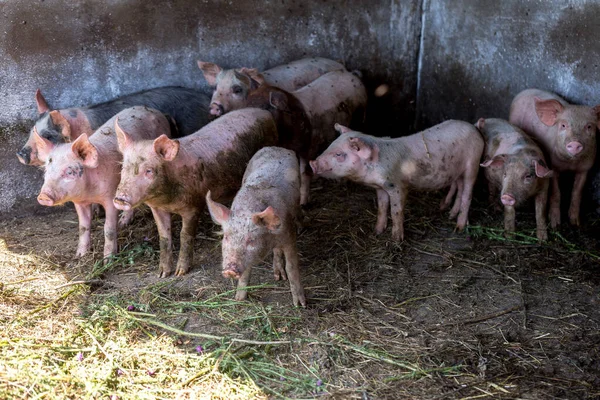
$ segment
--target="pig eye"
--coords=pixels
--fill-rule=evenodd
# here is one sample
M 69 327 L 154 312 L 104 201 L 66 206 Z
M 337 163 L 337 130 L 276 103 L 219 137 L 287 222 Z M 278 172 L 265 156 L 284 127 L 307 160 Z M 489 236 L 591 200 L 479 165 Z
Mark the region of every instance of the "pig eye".
M 592 130 L 592 124 L 588 124 L 586 127 L 587 130 L 590 131 Z
M 151 168 L 147 168 L 149 169 L 146 169 L 145 173 L 146 177 L 153 177 L 154 175 L 154 170 Z
M 335 155 L 336 159 L 340 160 L 338 161 L 343 161 L 345 158 L 345 154 L 343 153 L 336 153 Z
M 234 94 L 238 95 L 242 93 L 243 91 L 242 87 L 240 86 L 234 86 L 233 89 L 232 88 Z
M 566 129 L 566 124 L 565 123 L 561 123 L 560 126 L 561 129 Z
M 525 179 L 529 180 L 533 178 L 533 174 L 529 173 L 530 174 L 525 175 Z

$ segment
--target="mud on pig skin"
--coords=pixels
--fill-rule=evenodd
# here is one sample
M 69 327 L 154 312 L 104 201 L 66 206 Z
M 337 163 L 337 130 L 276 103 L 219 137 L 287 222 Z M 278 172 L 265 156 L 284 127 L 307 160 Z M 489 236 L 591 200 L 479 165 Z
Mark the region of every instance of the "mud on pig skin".
M 328 147 L 326 151 L 310 164 L 315 174 L 327 178 L 345 178 L 375 188 L 377 192 L 378 213 L 375 231 L 378 235 L 387 228 L 387 211 L 391 208 L 393 240 L 400 241 L 404 239 L 403 220 L 408 189 L 427 190 L 437 190 L 450 186 L 455 189 L 449 192 L 445 201 L 448 205 L 456 191 L 456 199 L 450 214 L 451 220 L 457 216 L 457 229 L 461 230 L 468 224 L 468 213 L 472 197 L 472 191 L 477 175 L 484 146 L 484 142 L 477 128 L 471 124 L 461 121 L 449 120 L 419 133 L 395 139 L 375 137 L 351 130 L 336 123 L 335 129 L 342 134 Z
M 485 173 L 488 183 L 491 204 L 501 203 L 504 208 L 504 228 L 506 233 L 515 232 L 515 208 L 531 197 L 535 197 L 535 209 L 537 229 L 537 238 L 541 241 L 548 239 L 546 219 L 546 208 L 549 180 L 553 173 L 547 166 L 543 153 L 537 144 L 526 134 L 521 130 L 505 120 L 493 118 L 487 119 L 481 118 L 476 125 L 485 139 L 484 162 L 480 165 L 485 168 Z
M 223 257 L 222 269 L 224 277 L 239 279 L 235 300 L 245 300 L 247 296 L 246 288 L 249 281 L 252 267 L 256 265 L 272 251 L 275 280 L 289 278 L 293 304 L 306 306 L 304 290 L 300 280 L 296 242 L 296 220 L 299 213 L 300 201 L 300 182 L 298 164 L 294 152 L 278 147 L 267 147 L 258 151 L 250 161 L 243 178 L 242 186 L 234 198 L 231 209 L 211 199 L 211 191 L 206 197 L 208 207 L 214 222 L 223 227 L 222 253 Z
M 135 106 L 144 106 L 156 109 L 170 116 L 175 122 L 177 129 L 172 131 L 173 137 L 183 136 L 193 133 L 209 122 L 208 113 L 210 98 L 207 94 L 194 90 L 181 87 L 163 87 L 148 90 L 124 96 L 99 104 L 87 107 L 52 110 L 39 90 L 36 93 L 36 100 L 39 116 L 34 126 L 40 135 L 54 144 L 71 142 L 84 133 L 90 135 L 109 119 L 122 110 Z M 27 165 L 40 166 L 46 161 L 45 154 L 38 152 L 32 128 L 27 142 L 17 154 L 20 162 Z
M 511 104 L 509 121 L 522 129 L 540 143 L 550 162 L 553 172 L 549 211 L 551 227 L 556 228 L 560 223 L 560 200 L 559 177 L 562 171 L 574 171 L 575 175 L 568 216 L 571 224 L 579 226 L 580 221 L 579 216 L 582 191 L 587 177 L 587 173 L 594 163 L 596 152 L 596 132 L 600 124 L 600 104 L 594 107 L 571 105 L 563 99 L 555 94 L 536 89 L 527 89 L 518 94 Z
M 51 206 L 60 205 L 70 201 L 74 203 L 79 218 L 79 241 L 76 256 L 82 256 L 89 251 L 91 243 L 91 235 L 92 204 L 99 204 L 104 207 L 106 215 L 104 229 L 105 242 L 104 247 L 104 257 L 117 253 L 117 211 L 113 204 L 113 200 L 120 177 L 122 155 L 118 151 L 114 125 L 116 121 L 127 129 L 135 139 L 151 139 L 163 134 L 170 134 L 170 125 L 168 119 L 159 111 L 142 107 L 133 107 L 122 111 L 109 120 L 90 136 L 83 134 L 71 143 L 62 143 L 56 144 L 38 135 L 34 128 L 34 138 L 39 149 L 48 155 L 45 162 L 44 182 L 37 200 L 42 205 Z
M 191 266 L 193 258 L 193 245 L 199 216 L 205 207 L 205 195 L 210 189 L 215 199 L 234 194 L 240 186 L 247 163 L 260 148 L 275 144 L 277 139 L 276 125 L 269 112 L 254 108 L 249 108 L 231 113 L 210 123 L 195 133 L 177 140 L 162 136 L 154 140 L 133 140 L 125 129 L 118 129 L 119 149 L 123 154 L 123 167 L 120 183 L 114 199 L 115 206 L 122 210 L 128 210 L 144 203 L 150 206 L 156 222 L 160 238 L 160 277 L 166 277 L 173 273 L 171 214 L 176 213 L 182 216 L 181 247 L 175 275 L 180 276 L 186 274 Z

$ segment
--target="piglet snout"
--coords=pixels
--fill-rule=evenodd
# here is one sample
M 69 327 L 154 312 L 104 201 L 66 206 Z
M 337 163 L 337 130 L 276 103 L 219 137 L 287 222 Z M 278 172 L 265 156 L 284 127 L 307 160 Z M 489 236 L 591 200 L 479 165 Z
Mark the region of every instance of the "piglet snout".
M 239 279 L 239 278 L 241 274 L 240 268 L 237 264 L 233 263 L 228 263 L 225 269 L 223 270 L 222 275 L 226 278 L 230 278 Z
M 218 117 L 224 114 L 224 109 L 223 105 L 217 102 L 213 102 L 210 106 L 210 114 Z
M 117 196 L 113 199 L 113 203 L 117 209 L 124 210 L 126 211 L 131 209 L 131 203 L 130 199 L 126 196 L 120 195 L 122 196 Z
M 501 202 L 506 206 L 514 206 L 514 205 L 516 201 L 514 197 L 510 194 L 505 194 L 501 196 Z
M 319 170 L 317 161 L 309 161 L 309 164 L 314 174 L 317 175 L 319 174 Z
M 569 142 L 566 146 L 568 152 L 572 155 L 576 155 L 582 151 L 583 149 L 583 145 L 580 143 L 576 141 L 571 141 L 573 142 Z
M 49 194 L 45 193 L 40 193 L 37 198 L 39 204 L 46 206 L 53 206 L 55 201 L 54 200 Z

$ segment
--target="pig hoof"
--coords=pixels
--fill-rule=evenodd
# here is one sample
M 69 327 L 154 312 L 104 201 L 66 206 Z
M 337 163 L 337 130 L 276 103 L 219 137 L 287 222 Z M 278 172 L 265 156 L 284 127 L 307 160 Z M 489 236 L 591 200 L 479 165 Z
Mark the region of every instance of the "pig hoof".
M 172 273 L 172 271 L 170 270 L 161 270 L 159 274 L 159 278 L 165 278 L 169 277 Z
M 245 291 L 241 292 L 237 292 L 234 298 L 237 301 L 245 301 L 247 298 L 247 292 Z
M 537 237 L 539 242 L 547 241 L 548 239 L 548 235 L 547 230 L 541 230 L 537 232 Z
M 381 234 L 385 231 L 386 227 L 381 228 L 377 227 L 376 227 L 374 231 L 375 235 L 379 235 Z
M 133 218 L 133 210 L 130 210 L 122 212 L 119 218 L 118 226 L 119 228 L 123 228 L 129 225 Z
M 578 217 L 570 217 L 570 224 L 574 226 L 580 226 L 580 222 Z
M 182 276 L 188 273 L 188 268 L 185 268 L 179 267 L 176 269 L 175 276 Z

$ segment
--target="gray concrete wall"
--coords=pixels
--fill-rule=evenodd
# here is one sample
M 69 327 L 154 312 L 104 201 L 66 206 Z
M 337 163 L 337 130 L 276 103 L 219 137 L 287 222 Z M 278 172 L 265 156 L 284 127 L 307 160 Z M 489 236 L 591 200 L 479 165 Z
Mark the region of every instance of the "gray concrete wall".
M 422 51 L 420 55 L 419 85 L 417 115 L 420 128 L 452 118 L 474 121 L 481 117 L 507 117 L 512 98 L 523 89 L 535 87 L 555 92 L 572 102 L 591 105 L 600 104 L 600 22 L 600 2 L 592 0 L 573 0 L 569 1 L 547 0 L 542 1 L 522 0 L 424 0 Z
M 373 100 L 369 115 L 374 133 L 389 134 L 387 127 L 400 126 L 409 129 L 414 119 L 420 22 L 420 0 L 393 0 L 378 4 L 368 0 L 297 0 L 236 1 L 214 0 L 197 1 L 193 0 L 158 1 L 145 0 L 37 0 L 20 2 L 0 1 L 0 99 L 0 215 L 12 215 L 17 210 L 40 211 L 35 199 L 41 185 L 41 171 L 19 164 L 14 154 L 26 140 L 27 132 L 36 113 L 34 103 L 34 91 L 40 87 L 52 107 L 59 108 L 93 104 L 147 88 L 170 85 L 198 87 L 205 83 L 196 65 L 197 58 L 231 67 L 242 65 L 266 68 L 307 56 L 317 55 L 343 61 L 349 69 L 361 69 L 370 92 L 383 81 L 392 88 L 387 96 Z

